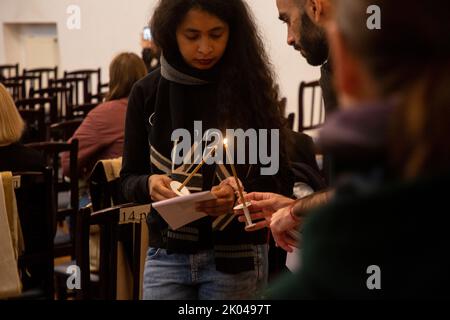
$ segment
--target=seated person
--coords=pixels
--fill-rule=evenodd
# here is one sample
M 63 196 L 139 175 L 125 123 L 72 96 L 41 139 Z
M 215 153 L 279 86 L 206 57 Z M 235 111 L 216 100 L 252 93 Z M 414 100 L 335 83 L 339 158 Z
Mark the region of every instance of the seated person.
M 42 171 L 45 166 L 45 160 L 41 153 L 32 149 L 25 147 L 19 142 L 22 136 L 25 126 L 24 122 L 19 113 L 10 94 L 4 86 L 0 83 L 0 171 L 10 171 L 14 172 L 25 171 Z
M 89 113 L 71 139 L 78 139 L 79 143 L 78 160 L 78 169 L 81 176 L 85 178 L 89 175 L 95 164 L 98 160 L 117 158 L 122 156 L 124 139 L 125 118 L 128 102 L 128 97 L 135 82 L 146 76 L 147 72 L 146 67 L 142 59 L 135 54 L 131 53 L 121 53 L 110 63 L 110 75 L 109 92 L 106 98 L 106 102 L 99 105 Z M 69 154 L 65 153 L 62 157 L 62 165 L 64 174 L 67 176 L 69 172 Z
M 5 171 L 9 171 L 13 173 L 28 172 L 33 171 L 42 172 L 46 165 L 44 157 L 40 152 L 26 147 L 19 142 L 24 131 L 25 125 L 17 109 L 11 96 L 4 86 L 0 83 L 0 172 Z M 32 193 L 21 190 L 17 191 L 17 205 L 25 246 L 25 254 L 31 254 L 36 253 L 46 248 L 45 238 L 43 232 L 48 227 L 44 225 L 42 217 L 46 214 L 43 210 L 44 206 L 45 192 L 45 188 L 34 188 Z M 21 280 L 24 291 L 42 284 L 42 280 L 46 271 L 46 267 L 36 263 L 33 267 L 21 270 Z

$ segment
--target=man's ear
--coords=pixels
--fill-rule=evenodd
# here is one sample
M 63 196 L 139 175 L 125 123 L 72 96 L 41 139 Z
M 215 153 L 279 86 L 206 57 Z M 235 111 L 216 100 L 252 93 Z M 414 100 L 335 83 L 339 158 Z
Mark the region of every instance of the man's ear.
M 327 24 L 327 31 L 331 54 L 331 58 L 334 78 L 334 83 L 339 99 L 340 105 L 344 107 L 351 104 L 356 100 L 360 98 L 364 95 L 364 74 L 358 59 L 349 51 L 346 43 L 338 29 L 335 23 L 332 22 Z
M 306 10 L 309 16 L 314 23 L 318 25 L 322 25 L 323 23 L 323 18 L 324 14 L 323 9 L 323 4 L 322 0 L 307 0 L 306 3 Z

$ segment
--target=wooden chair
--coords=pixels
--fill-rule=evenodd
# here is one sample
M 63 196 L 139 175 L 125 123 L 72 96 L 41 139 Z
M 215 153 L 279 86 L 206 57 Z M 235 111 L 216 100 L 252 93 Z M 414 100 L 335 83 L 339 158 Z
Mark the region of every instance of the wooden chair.
M 91 174 L 88 180 L 92 206 L 94 211 L 98 211 L 109 208 L 115 206 L 117 206 L 128 203 L 127 202 L 122 193 L 121 190 L 120 178 L 118 177 L 111 179 L 107 178 L 105 165 L 102 160 L 95 165 Z
M 92 103 L 88 91 L 88 77 L 83 77 L 79 76 L 77 77 L 73 76 L 73 77 L 61 79 L 54 80 L 50 80 L 50 86 L 53 88 L 71 88 L 71 93 L 65 110 L 64 119 L 70 119 L 73 114 L 72 110 L 73 106 L 77 106 L 82 105 L 86 103 Z
M 57 97 L 50 97 L 48 98 L 36 98 L 20 99 L 15 101 L 16 106 L 20 110 L 34 110 L 43 109 L 45 112 L 45 122 L 50 123 L 56 122 L 58 118 L 57 109 Z
M 98 103 L 87 103 L 80 105 L 76 105 L 72 106 L 72 110 L 71 108 L 72 114 L 71 119 L 76 118 L 82 118 L 84 119 L 88 114 L 91 111 L 98 106 Z
M 100 90 L 101 100 L 99 102 L 105 101 L 104 100 L 109 92 L 109 83 L 102 83 L 100 86 Z
M 15 77 L 19 76 L 19 64 L 6 64 L 4 65 L 0 65 L 0 82 L 9 78 Z
M 3 81 L 4 84 L 11 84 L 9 85 L 19 84 L 21 85 L 21 89 L 19 93 L 18 99 L 24 99 L 28 97 L 28 94 L 31 88 L 35 89 L 39 89 L 39 77 L 33 76 L 17 76 L 15 77 L 11 77 Z
M 52 79 L 56 80 L 58 76 L 58 67 L 53 67 L 55 68 L 44 68 L 28 69 L 24 69 L 23 71 L 23 75 L 26 76 L 34 76 L 39 78 L 38 83 L 39 85 L 38 90 L 48 88 L 49 86 L 49 80 Z
M 32 98 L 49 98 L 56 97 L 57 101 L 56 118 L 53 122 L 59 122 L 64 120 L 66 114 L 70 114 L 72 113 L 71 109 L 72 107 L 70 103 L 72 100 L 72 88 L 69 84 L 68 87 L 52 87 L 44 89 L 37 90 L 31 89 L 29 95 Z
M 78 148 L 78 139 L 73 139 L 71 143 L 63 142 L 48 142 L 27 144 L 27 146 L 42 152 L 46 157 L 49 164 L 53 169 L 55 173 L 54 178 L 54 186 L 56 195 L 65 192 L 70 191 L 70 195 L 69 208 L 60 208 L 55 204 L 57 208 L 56 222 L 62 222 L 68 217 L 70 218 L 69 229 L 70 234 L 68 238 L 56 239 L 55 246 L 55 257 L 70 256 L 74 257 L 74 248 L 75 238 L 74 221 L 79 208 L 78 170 L 77 166 Z M 69 152 L 70 162 L 69 166 L 70 166 L 69 182 L 66 181 L 61 168 L 61 162 L 60 155 L 64 152 Z
M 129 259 L 133 275 L 133 300 L 139 300 L 140 296 L 141 278 L 142 271 L 141 258 L 142 254 L 141 249 L 142 224 L 145 224 L 145 217 L 137 220 L 133 223 L 124 224 L 121 220 L 121 209 L 134 205 L 122 205 L 124 206 L 110 208 L 92 213 L 89 208 L 81 209 L 77 217 L 77 222 L 76 261 L 81 270 L 81 289 L 77 295 L 77 299 L 92 299 L 92 284 L 90 280 L 89 247 L 89 232 L 91 226 L 100 226 L 100 260 L 99 283 L 99 298 L 106 300 L 116 300 L 117 293 L 118 245 L 119 241 L 125 235 L 131 238 L 131 247 Z
M 325 119 L 324 105 L 320 86 L 319 81 L 308 82 L 301 82 L 299 90 L 299 106 L 298 113 L 299 117 L 298 124 L 298 131 L 302 132 L 319 128 L 322 126 Z M 307 121 L 306 117 L 309 112 L 309 121 Z M 308 103 L 306 98 L 310 98 Z
M 286 124 L 288 129 L 289 128 L 290 130 L 294 130 L 295 114 L 296 113 L 290 113 L 286 119 Z
M 3 84 L 10 94 L 14 101 L 18 100 L 23 96 L 26 94 L 22 93 L 23 87 L 21 83 L 15 82 L 11 82 L 5 81 L 7 82 L 3 82 Z
M 52 300 L 54 292 L 53 281 L 53 268 L 54 264 L 53 247 L 53 239 L 55 232 L 55 214 L 52 169 L 47 168 L 42 172 L 13 173 L 14 176 L 20 176 L 20 187 L 15 190 L 18 210 L 22 228 L 25 244 L 25 250 L 23 254 L 19 256 L 18 264 L 21 275 L 23 287 L 23 293 L 13 300 L 22 299 L 47 299 Z
M 101 83 L 101 68 L 96 69 L 86 69 L 70 71 L 64 71 L 64 79 L 77 78 L 87 78 L 87 100 L 85 100 L 85 103 L 100 102 L 102 101 L 101 92 L 102 92 Z
M 43 107 L 38 109 L 19 109 L 19 113 L 26 124 L 26 128 L 24 134 L 22 135 L 21 142 L 24 144 L 36 142 L 43 142 L 48 140 L 48 132 L 46 123 L 45 118 L 45 111 Z

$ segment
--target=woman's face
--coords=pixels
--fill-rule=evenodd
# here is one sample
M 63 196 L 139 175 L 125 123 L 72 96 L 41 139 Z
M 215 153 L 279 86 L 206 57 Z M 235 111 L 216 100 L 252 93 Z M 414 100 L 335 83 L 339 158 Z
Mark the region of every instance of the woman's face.
M 191 9 L 187 14 L 182 22 L 177 29 L 176 36 L 179 49 L 186 63 L 194 68 L 202 70 L 207 70 L 213 67 L 222 57 L 226 49 L 229 37 L 229 28 L 228 24 L 224 22 L 217 17 L 199 9 Z

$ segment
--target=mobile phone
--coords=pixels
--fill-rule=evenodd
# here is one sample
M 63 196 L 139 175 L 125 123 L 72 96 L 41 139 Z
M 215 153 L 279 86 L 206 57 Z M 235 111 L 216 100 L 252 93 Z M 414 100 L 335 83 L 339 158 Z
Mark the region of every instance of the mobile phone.
M 144 26 L 143 33 L 143 39 L 147 41 L 151 41 L 152 39 L 152 37 L 150 27 L 146 26 L 145 28 Z

